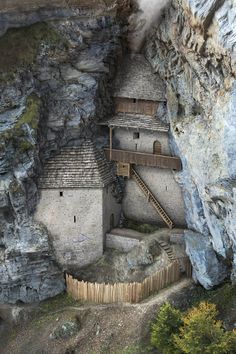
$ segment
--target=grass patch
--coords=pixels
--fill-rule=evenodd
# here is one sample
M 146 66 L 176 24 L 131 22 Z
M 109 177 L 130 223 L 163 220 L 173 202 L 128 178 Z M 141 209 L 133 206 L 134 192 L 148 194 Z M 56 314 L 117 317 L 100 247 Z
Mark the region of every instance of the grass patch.
M 192 307 L 198 305 L 200 302 L 205 301 L 216 304 L 217 308 L 221 314 L 222 313 L 228 309 L 232 309 L 236 310 L 236 286 L 235 286 L 230 283 L 226 283 L 216 289 L 212 290 L 206 290 L 202 287 L 200 287 L 200 286 L 196 288 L 191 296 L 189 296 L 188 303 L 188 307 Z
M 58 32 L 57 32 L 51 27 L 46 23 L 38 23 L 27 27 L 23 27 L 18 29 L 12 29 L 8 30 L 6 34 L 0 38 L 0 46 L 1 50 L 0 61 L 0 81 L 6 81 L 14 78 L 14 73 L 20 68 L 25 68 L 29 67 L 34 63 L 39 52 L 40 46 L 43 43 L 49 45 L 53 47 L 63 44 L 65 45 L 65 41 Z
M 154 232 L 159 230 L 159 227 L 156 225 L 151 224 L 141 223 L 140 222 L 128 219 L 126 219 L 124 225 L 125 228 L 128 228 L 139 232 L 142 233 L 150 234 Z
M 81 304 L 80 302 L 75 300 L 66 293 L 61 293 L 63 294 L 58 295 L 55 297 L 54 298 L 43 301 L 40 305 L 41 310 L 44 314 L 54 312 L 68 306 L 80 306 Z
M 33 319 L 32 325 L 39 329 L 45 325 L 47 323 L 51 322 L 55 322 L 57 318 L 62 317 L 60 316 L 64 317 L 63 312 L 59 312 L 64 309 L 71 306 L 75 307 L 79 307 L 82 303 L 78 301 L 75 300 L 66 293 L 62 293 L 53 298 L 49 299 L 46 300 L 40 303 L 39 312 L 38 310 Z M 66 316 L 66 320 L 74 320 L 75 316 L 69 313 Z

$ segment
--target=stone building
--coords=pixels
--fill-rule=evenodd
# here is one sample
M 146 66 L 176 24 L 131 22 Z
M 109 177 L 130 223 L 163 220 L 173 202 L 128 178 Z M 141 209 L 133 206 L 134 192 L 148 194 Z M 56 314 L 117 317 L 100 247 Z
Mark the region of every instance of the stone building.
M 58 263 L 65 268 L 76 266 L 81 267 L 88 265 L 102 256 L 104 248 L 104 239 L 107 232 L 119 223 L 121 206 L 118 202 L 114 191 L 115 187 L 114 182 L 109 165 L 105 157 L 103 152 L 97 150 L 91 141 L 85 141 L 79 148 L 65 148 L 61 150 L 60 154 L 50 159 L 45 165 L 43 174 L 40 179 L 41 196 L 35 216 L 35 219 L 45 225 L 50 233 Z
M 127 57 L 121 67 L 116 79 L 114 96 L 115 106 L 115 115 L 99 125 L 108 126 L 110 131 L 110 147 L 106 150 L 107 158 L 117 162 L 117 175 L 125 177 L 126 190 L 122 205 L 123 214 L 128 218 L 144 222 L 157 223 L 163 226 L 166 225 L 171 228 L 175 225 L 185 226 L 185 214 L 181 188 L 175 180 L 173 170 L 177 171 L 182 169 L 180 158 L 171 156 L 169 142 L 169 126 L 165 121 L 166 108 L 165 87 L 160 78 L 153 73 L 149 64 L 142 55 L 136 55 L 131 57 Z

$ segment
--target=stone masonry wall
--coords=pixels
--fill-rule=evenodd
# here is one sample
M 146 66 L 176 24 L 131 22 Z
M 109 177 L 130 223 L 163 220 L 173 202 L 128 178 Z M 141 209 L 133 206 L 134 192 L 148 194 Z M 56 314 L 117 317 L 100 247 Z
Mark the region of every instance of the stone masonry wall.
M 103 253 L 103 189 L 68 189 L 56 190 L 42 189 L 41 196 L 35 216 L 35 220 L 44 224 L 48 229 L 58 263 L 65 269 L 69 269 L 74 266 L 78 268 L 89 264 L 101 257 Z M 63 191 L 63 197 L 60 196 L 60 191 Z
M 161 169 L 153 167 L 145 167 L 139 166 L 135 168 L 147 185 L 156 197 L 167 213 L 174 222 L 175 225 L 182 226 L 186 225 L 185 218 L 185 212 L 182 191 L 179 184 L 176 182 L 174 174 L 171 170 Z M 145 196 L 134 181 L 132 180 L 126 180 L 125 187 L 125 194 L 122 204 L 122 208 L 125 216 L 132 219 L 150 223 L 156 223 L 165 226 L 165 225 L 153 207 L 147 201 Z M 167 155 L 171 155 L 169 144 L 169 138 L 167 133 L 140 131 L 140 139 L 133 139 L 133 129 L 115 129 L 114 140 L 114 147 L 135 151 L 135 146 L 137 143 L 137 151 L 149 153 L 153 153 L 153 143 L 157 140 L 162 144 L 162 154 Z

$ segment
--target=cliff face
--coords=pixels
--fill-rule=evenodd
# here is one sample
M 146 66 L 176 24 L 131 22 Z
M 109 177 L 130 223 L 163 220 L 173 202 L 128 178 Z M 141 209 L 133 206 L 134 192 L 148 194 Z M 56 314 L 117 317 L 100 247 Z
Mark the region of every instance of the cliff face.
M 0 38 L 1 55 L 0 62 L 0 230 L 0 302 L 14 303 L 18 301 L 29 302 L 41 300 L 59 293 L 64 289 L 63 273 L 55 263 L 54 254 L 47 231 L 32 219 L 38 199 L 37 177 L 41 171 L 42 162 L 62 147 L 79 144 L 84 136 L 89 137 L 97 136 L 95 121 L 109 112 L 111 100 L 109 92 L 116 59 L 120 50 L 119 29 L 113 17 L 100 15 L 91 17 L 89 11 L 80 15 L 78 8 L 69 11 L 61 9 L 56 21 L 51 20 L 50 23 L 37 23 L 31 26 L 10 30 Z M 23 21 L 24 13 L 19 11 L 16 23 L 17 27 L 28 25 L 29 16 Z M 56 15 L 55 8 L 45 18 L 41 15 L 41 20 Z M 38 22 L 32 13 L 33 22 Z M 9 19 L 14 19 L 15 13 L 12 18 L 8 12 Z
M 199 234 L 187 233 L 186 238 L 188 252 L 192 261 L 197 279 L 207 288 L 220 283 L 231 270 L 232 280 L 236 281 L 236 147 L 235 143 L 236 135 L 236 83 L 235 79 L 236 67 L 235 63 L 236 55 L 236 0 L 215 0 L 199 1 L 195 0 L 181 1 L 174 0 L 165 12 L 160 24 L 153 32 L 146 45 L 146 53 L 155 70 L 165 79 L 168 87 L 168 102 L 169 116 L 173 138 L 173 147 L 180 156 L 183 162 L 184 170 L 177 177 L 183 187 L 188 225 L 193 230 Z
M 0 4 L 0 49 L 0 208 L 0 302 L 37 301 L 59 293 L 64 287 L 62 272 L 55 262 L 47 231 L 32 220 L 38 198 L 37 178 L 43 162 L 62 147 L 79 144 L 82 138 L 97 136 L 96 120 L 108 114 L 111 106 L 110 94 L 116 61 L 120 54 L 119 29 L 111 13 L 113 9 L 112 2 L 106 1 L 105 6 L 110 6 L 109 12 L 104 11 L 104 3 L 78 1 L 84 8 L 67 6 L 68 1 L 49 1 L 7 0 Z M 232 280 L 236 281 L 236 144 L 236 85 L 235 81 L 236 39 L 236 0 L 173 0 L 157 28 L 153 30 L 147 41 L 146 54 L 155 71 L 161 75 L 167 84 L 168 111 L 175 153 L 181 157 L 184 169 L 176 177 L 183 188 L 188 226 L 194 231 L 186 234 L 187 250 L 192 261 L 197 279 L 207 288 L 218 284 L 231 272 Z M 49 21 L 46 25 L 38 21 Z M 13 27 L 17 29 L 5 31 Z

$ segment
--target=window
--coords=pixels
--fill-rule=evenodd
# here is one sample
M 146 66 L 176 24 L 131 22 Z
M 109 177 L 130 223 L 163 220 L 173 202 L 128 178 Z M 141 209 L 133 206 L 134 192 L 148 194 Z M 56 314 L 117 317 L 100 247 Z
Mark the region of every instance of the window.
M 76 221 L 76 216 L 74 216 L 74 223 L 76 223 L 77 219 Z
M 133 99 L 133 103 L 136 103 L 137 101 L 137 99 Z
M 133 135 L 133 139 L 139 139 L 140 137 L 140 133 L 138 132 L 134 132 Z
M 64 192 L 60 191 L 60 197 L 63 197 L 63 193 Z

